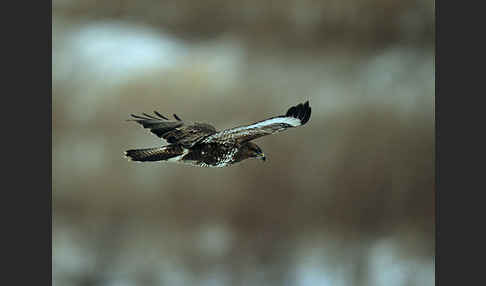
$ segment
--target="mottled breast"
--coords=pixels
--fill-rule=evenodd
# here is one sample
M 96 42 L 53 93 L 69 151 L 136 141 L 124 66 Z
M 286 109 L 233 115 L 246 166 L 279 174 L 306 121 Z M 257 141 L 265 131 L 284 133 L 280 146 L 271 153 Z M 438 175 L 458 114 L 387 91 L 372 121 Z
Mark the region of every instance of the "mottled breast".
M 238 152 L 238 148 L 234 145 L 217 144 L 205 144 L 195 145 L 188 154 L 181 159 L 186 163 L 199 166 L 208 167 L 224 167 L 232 164 L 236 162 L 236 155 Z

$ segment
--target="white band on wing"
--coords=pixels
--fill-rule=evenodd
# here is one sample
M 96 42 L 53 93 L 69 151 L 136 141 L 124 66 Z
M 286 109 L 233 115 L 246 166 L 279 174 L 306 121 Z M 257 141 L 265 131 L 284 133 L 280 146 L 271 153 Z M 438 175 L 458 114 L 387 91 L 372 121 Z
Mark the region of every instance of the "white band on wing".
M 237 129 L 240 129 L 238 130 L 245 129 L 256 128 L 268 126 L 274 124 L 287 124 L 293 126 L 291 127 L 296 127 L 301 125 L 301 123 L 300 119 L 292 117 L 277 117 L 271 119 L 259 122 L 258 123 L 243 127 Z

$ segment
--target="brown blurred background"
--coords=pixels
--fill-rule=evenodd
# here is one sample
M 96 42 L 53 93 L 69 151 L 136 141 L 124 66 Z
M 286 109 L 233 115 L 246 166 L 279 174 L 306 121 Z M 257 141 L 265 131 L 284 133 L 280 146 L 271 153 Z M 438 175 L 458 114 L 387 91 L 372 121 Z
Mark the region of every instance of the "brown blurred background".
M 434 1 L 380 0 L 271 1 L 123 0 L 54 0 L 52 33 L 53 111 L 52 119 L 53 177 L 53 284 L 58 286 L 81 285 L 367 285 L 434 285 L 435 246 L 434 101 L 435 96 L 434 57 Z M 253 122 L 283 113 L 289 107 L 309 99 L 313 112 L 310 122 L 303 127 L 256 140 L 267 156 L 267 162 L 252 160 L 224 169 L 200 168 L 170 163 L 137 164 L 126 160 L 122 155 L 126 149 L 159 146 L 162 142 L 135 124 L 125 121 L 131 113 L 158 111 L 167 115 L 176 113 L 184 119 L 211 123 L 220 129 Z

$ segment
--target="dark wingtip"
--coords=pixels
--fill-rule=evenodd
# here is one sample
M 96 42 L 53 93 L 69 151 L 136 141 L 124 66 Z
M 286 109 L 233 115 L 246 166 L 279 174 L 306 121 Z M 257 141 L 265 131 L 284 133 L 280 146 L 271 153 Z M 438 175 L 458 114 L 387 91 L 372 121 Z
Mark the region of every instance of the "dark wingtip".
M 141 113 L 145 116 L 142 116 L 134 114 L 130 114 L 132 117 L 136 119 L 136 120 L 131 119 L 126 121 L 136 121 L 140 123 L 141 120 L 149 120 L 153 119 L 154 120 L 158 120 L 162 119 L 169 120 L 169 119 L 159 113 L 160 112 L 154 111 L 155 115 L 156 115 L 160 118 L 158 118 L 152 115 L 150 115 L 146 113 Z
M 131 114 L 131 116 L 137 119 L 146 120 L 150 120 L 151 118 L 149 117 L 144 117 L 139 115 Z M 143 113 L 145 116 L 147 116 L 147 114 Z
M 168 120 L 168 118 L 167 118 L 159 113 L 160 112 L 154 111 L 154 113 L 158 116 L 163 119 Z
M 311 110 L 308 99 L 305 103 L 301 103 L 288 109 L 286 116 L 297 118 L 301 120 L 301 125 L 302 125 L 306 124 L 309 120 L 311 115 Z
M 293 107 L 289 108 L 286 114 L 286 116 L 292 116 L 293 113 L 294 115 L 296 108 L 294 105 Z
M 151 119 L 153 119 L 157 120 L 159 119 L 155 117 L 146 113 L 144 113 L 142 114 Z

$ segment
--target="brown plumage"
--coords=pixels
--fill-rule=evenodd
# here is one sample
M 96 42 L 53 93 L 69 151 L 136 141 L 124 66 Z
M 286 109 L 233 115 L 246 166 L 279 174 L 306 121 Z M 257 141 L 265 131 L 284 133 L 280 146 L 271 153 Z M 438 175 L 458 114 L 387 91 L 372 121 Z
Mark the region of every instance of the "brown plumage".
M 206 167 L 225 167 L 250 158 L 257 158 L 265 160 L 265 156 L 259 146 L 250 141 L 260 137 L 282 131 L 290 128 L 306 124 L 310 118 L 311 110 L 308 101 L 289 108 L 285 115 L 277 116 L 248 125 L 223 130 L 218 132 L 213 126 L 205 123 L 184 121 L 174 113 L 175 120 L 171 120 L 154 110 L 154 116 L 142 112 L 143 116 L 131 114 L 134 119 L 128 120 L 137 122 L 157 136 L 167 141 L 169 145 L 153 148 L 128 150 L 124 153 L 130 160 L 142 162 L 153 161 L 171 161 Z

